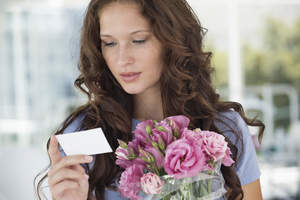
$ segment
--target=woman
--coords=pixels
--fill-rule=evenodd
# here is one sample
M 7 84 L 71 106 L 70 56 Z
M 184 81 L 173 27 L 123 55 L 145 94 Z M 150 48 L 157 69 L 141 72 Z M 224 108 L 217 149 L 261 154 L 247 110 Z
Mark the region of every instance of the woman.
M 168 116 L 183 114 L 191 119 L 190 129 L 198 127 L 205 130 L 212 130 L 227 137 L 236 165 L 229 167 L 222 166 L 221 170 L 225 180 L 228 199 L 262 199 L 261 195 L 259 179 L 260 174 L 247 125 L 261 126 L 260 137 L 262 134 L 264 126 L 260 121 L 246 119 L 240 104 L 232 102 L 221 102 L 212 85 L 211 80 L 212 69 L 210 65 L 211 52 L 203 52 L 202 45 L 204 31 L 194 13 L 185 0 L 92 0 L 89 5 L 82 30 L 79 69 L 81 74 L 75 81 L 76 86 L 88 96 L 88 102 L 79 108 L 67 118 L 62 127 L 56 134 L 101 127 L 104 131 L 107 139 L 114 151 L 118 147 L 117 138 L 126 141 L 132 140 L 132 130 L 139 121 L 150 119 L 161 120 Z M 114 153 L 96 155 L 92 158 L 84 155 L 70 156 L 61 156 L 56 139 L 52 136 L 47 145 L 51 162 L 49 172 L 38 184 L 38 189 L 43 181 L 48 175 L 48 182 L 53 199 L 59 200 L 108 199 L 121 199 L 116 190 L 115 183 L 121 170 L 115 163 L 116 158 Z

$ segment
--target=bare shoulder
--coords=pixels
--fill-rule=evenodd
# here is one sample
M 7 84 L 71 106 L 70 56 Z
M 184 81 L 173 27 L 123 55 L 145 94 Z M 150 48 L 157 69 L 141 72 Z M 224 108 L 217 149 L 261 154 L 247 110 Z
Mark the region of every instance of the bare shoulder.
M 247 200 L 254 200 L 252 199 L 258 200 L 262 200 L 262 194 L 261 190 L 260 179 L 258 179 L 250 183 L 243 186 L 242 187 L 244 194 L 244 198 L 242 199 Z

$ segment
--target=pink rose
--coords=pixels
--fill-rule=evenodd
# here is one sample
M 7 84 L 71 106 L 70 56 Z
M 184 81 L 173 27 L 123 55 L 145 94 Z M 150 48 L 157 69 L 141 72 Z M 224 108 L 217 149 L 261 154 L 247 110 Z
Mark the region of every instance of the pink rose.
M 235 161 L 231 158 L 230 154 L 231 156 L 231 152 L 228 146 L 225 153 L 225 157 L 223 159 L 222 164 L 225 166 L 231 166 L 234 162 Z
M 149 172 L 151 173 L 144 174 L 141 179 L 141 187 L 143 191 L 147 194 L 160 194 L 161 192 L 162 187 L 164 183 L 156 174 Z
M 225 137 L 217 133 L 209 131 L 201 131 L 201 132 L 203 139 L 203 146 L 204 150 L 211 159 L 213 159 L 214 162 L 221 160 L 224 158 L 227 147 L 227 142 L 225 141 Z
M 212 160 L 215 162 L 221 160 L 222 160 L 222 163 L 226 166 L 231 166 L 234 162 L 230 156 L 231 154 L 228 144 L 225 140 L 225 137 L 215 132 L 209 131 L 201 131 L 200 129 L 195 131 L 187 130 L 189 129 L 184 129 L 183 133 L 182 134 L 182 138 L 187 138 L 191 140 L 193 140 L 198 143 L 205 152 L 208 158 L 208 160 Z M 207 167 L 205 167 L 209 170 L 213 169 L 210 163 L 208 161 L 207 163 Z
M 206 160 L 204 152 L 202 150 L 200 145 L 193 140 L 189 140 L 188 138 L 181 138 L 171 143 L 167 148 L 165 152 L 165 159 L 164 168 L 168 175 L 172 175 L 176 178 L 192 177 L 196 175 L 204 169 L 206 165 Z
M 119 188 L 121 193 L 124 197 L 129 198 L 132 200 L 138 200 L 142 198 L 138 196 L 138 194 L 140 190 L 140 180 L 143 175 L 144 166 L 133 164 L 133 165 L 127 168 L 121 175 L 120 182 L 120 186 Z
M 198 130 L 195 130 L 193 131 L 186 128 L 185 128 L 182 133 L 181 138 L 187 138 L 188 140 L 192 140 L 199 145 L 202 149 L 202 152 L 205 148 L 203 142 L 203 136 L 202 131 Z M 212 159 L 204 152 L 206 160 L 206 164 L 203 170 L 213 170 L 213 165 L 208 161 Z
M 187 138 L 189 140 L 193 140 L 193 141 L 198 143 L 198 146 L 199 144 L 202 148 L 203 140 L 203 136 L 201 132 L 197 131 L 193 131 L 188 129 L 189 128 L 185 128 L 182 130 L 181 137 L 182 138 Z

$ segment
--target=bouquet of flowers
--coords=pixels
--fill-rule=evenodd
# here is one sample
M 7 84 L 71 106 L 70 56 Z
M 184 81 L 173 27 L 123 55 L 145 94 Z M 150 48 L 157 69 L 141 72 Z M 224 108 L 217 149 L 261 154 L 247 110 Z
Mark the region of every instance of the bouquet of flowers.
M 222 197 L 225 192 L 223 176 L 220 171 L 220 165 L 231 166 L 234 162 L 231 157 L 231 153 L 223 135 L 210 131 L 203 131 L 198 128 L 193 130 L 188 130 L 189 119 L 182 115 L 169 117 L 159 122 L 155 120 L 147 120 L 139 123 L 134 131 L 134 139 L 127 144 L 123 141 L 119 140 L 119 146 L 116 151 L 117 160 L 116 164 L 125 169 L 120 178 L 119 185 L 119 190 L 123 196 L 132 200 L 145 199 L 162 199 L 166 200 L 177 199 L 199 199 L 203 200 L 214 199 Z

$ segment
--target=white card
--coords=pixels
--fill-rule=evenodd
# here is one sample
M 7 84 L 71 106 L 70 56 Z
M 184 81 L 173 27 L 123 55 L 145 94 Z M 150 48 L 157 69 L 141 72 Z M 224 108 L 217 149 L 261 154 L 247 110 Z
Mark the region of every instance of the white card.
M 95 128 L 97 129 L 93 129 L 82 131 L 58 135 L 56 135 L 57 138 L 59 143 L 66 154 L 67 155 L 76 155 L 80 154 L 89 155 L 99 154 L 103 153 L 112 152 L 112 150 L 101 128 Z

